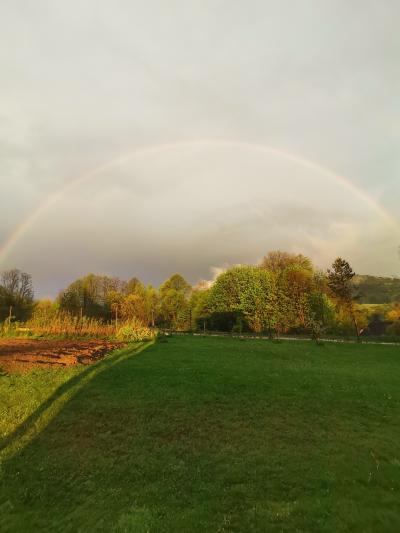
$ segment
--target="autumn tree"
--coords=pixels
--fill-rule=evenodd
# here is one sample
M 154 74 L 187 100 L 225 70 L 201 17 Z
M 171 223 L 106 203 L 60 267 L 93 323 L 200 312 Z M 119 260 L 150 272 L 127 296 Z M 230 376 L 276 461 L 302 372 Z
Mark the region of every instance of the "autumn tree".
M 387 313 L 386 316 L 388 320 L 393 321 L 400 321 L 400 302 L 396 302 L 392 307 Z
M 292 254 L 284 251 L 276 250 L 268 253 L 263 259 L 260 265 L 261 269 L 272 273 L 275 279 L 276 286 L 275 311 L 275 328 L 278 335 L 292 328 L 306 329 L 310 322 L 310 313 L 309 296 L 313 281 L 313 266 L 311 260 L 307 257 L 301 254 Z
M 313 279 L 313 272 L 300 265 L 290 264 L 284 272 L 286 291 L 286 295 L 290 303 L 289 308 L 289 314 L 292 323 L 292 327 L 297 328 L 305 329 L 309 322 L 310 311 L 309 300 L 309 296 L 312 291 Z
M 140 322 L 145 325 L 148 325 L 150 318 L 147 306 L 147 304 L 144 292 L 136 292 L 130 294 L 123 298 L 121 305 L 121 317 L 125 320 L 137 319 Z
M 295 266 L 301 269 L 312 271 L 313 269 L 311 260 L 307 257 L 301 254 L 294 254 L 279 250 L 277 250 L 268 252 L 266 256 L 262 260 L 260 264 L 261 268 L 280 274 L 291 266 Z
M 107 305 L 111 312 L 113 318 L 115 322 L 116 328 L 118 325 L 119 317 L 120 319 L 122 314 L 121 309 L 125 299 L 125 295 L 119 291 L 115 290 L 110 290 L 107 294 Z
M 146 326 L 154 326 L 157 315 L 158 300 L 156 291 L 151 286 L 147 287 L 141 284 L 138 284 L 135 290 L 124 297 L 121 306 L 121 316 L 126 320 L 130 320 L 134 318 Z
M 133 277 L 127 281 L 124 285 L 123 293 L 128 294 L 134 293 L 141 289 L 143 286 L 142 282 L 136 277 Z

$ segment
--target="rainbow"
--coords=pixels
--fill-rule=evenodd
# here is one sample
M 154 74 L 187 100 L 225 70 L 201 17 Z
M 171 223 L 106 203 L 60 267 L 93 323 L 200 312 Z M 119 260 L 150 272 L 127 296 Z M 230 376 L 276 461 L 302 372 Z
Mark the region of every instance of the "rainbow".
M 16 244 L 44 211 L 55 203 L 71 190 L 95 178 L 105 171 L 115 168 L 135 158 L 150 155 L 155 155 L 163 152 L 181 149 L 210 148 L 229 148 L 246 149 L 250 151 L 277 156 L 311 170 L 316 171 L 326 178 L 335 182 L 344 189 L 348 191 L 366 205 L 382 219 L 389 226 L 398 229 L 397 223 L 389 213 L 362 189 L 354 185 L 350 180 L 319 164 L 307 159 L 281 150 L 271 146 L 238 141 L 224 140 L 197 140 L 147 146 L 133 149 L 96 167 L 81 175 L 72 179 L 57 191 L 47 196 L 11 233 L 0 248 L 0 264 L 4 262 Z

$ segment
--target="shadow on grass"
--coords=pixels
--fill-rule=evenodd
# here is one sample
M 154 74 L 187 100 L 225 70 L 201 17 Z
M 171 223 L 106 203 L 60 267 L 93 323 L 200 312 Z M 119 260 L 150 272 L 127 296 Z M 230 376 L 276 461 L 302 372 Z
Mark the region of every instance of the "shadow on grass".
M 140 344 L 136 346 L 132 346 L 115 351 L 99 362 L 90 366 L 58 387 L 33 413 L 10 434 L 0 440 L 0 459 L 4 461 L 22 448 L 34 437 L 43 430 L 50 421 L 70 399 L 96 376 L 129 357 L 142 351 L 148 345 L 144 344 Z

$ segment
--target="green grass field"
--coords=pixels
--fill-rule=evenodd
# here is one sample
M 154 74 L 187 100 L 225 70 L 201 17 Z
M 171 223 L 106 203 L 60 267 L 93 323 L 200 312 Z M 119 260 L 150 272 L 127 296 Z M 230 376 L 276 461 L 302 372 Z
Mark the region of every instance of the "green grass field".
M 169 532 L 331 531 L 400 532 L 400 347 L 343 344 L 318 346 L 310 342 L 285 342 L 278 344 L 267 341 L 193 337 L 172 337 L 168 342 L 126 349 L 93 366 L 0 377 L 1 420 L 0 531 Z

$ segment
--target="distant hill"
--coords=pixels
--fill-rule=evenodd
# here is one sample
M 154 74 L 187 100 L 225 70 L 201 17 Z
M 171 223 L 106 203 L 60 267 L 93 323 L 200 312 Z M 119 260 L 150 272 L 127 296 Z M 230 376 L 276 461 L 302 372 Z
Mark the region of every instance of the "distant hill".
M 391 303 L 396 301 L 400 301 L 400 278 L 379 277 L 367 275 L 356 275 L 353 279 L 353 283 L 355 288 L 355 292 L 358 297 L 357 299 L 358 303 L 373 304 L 378 304 Z

